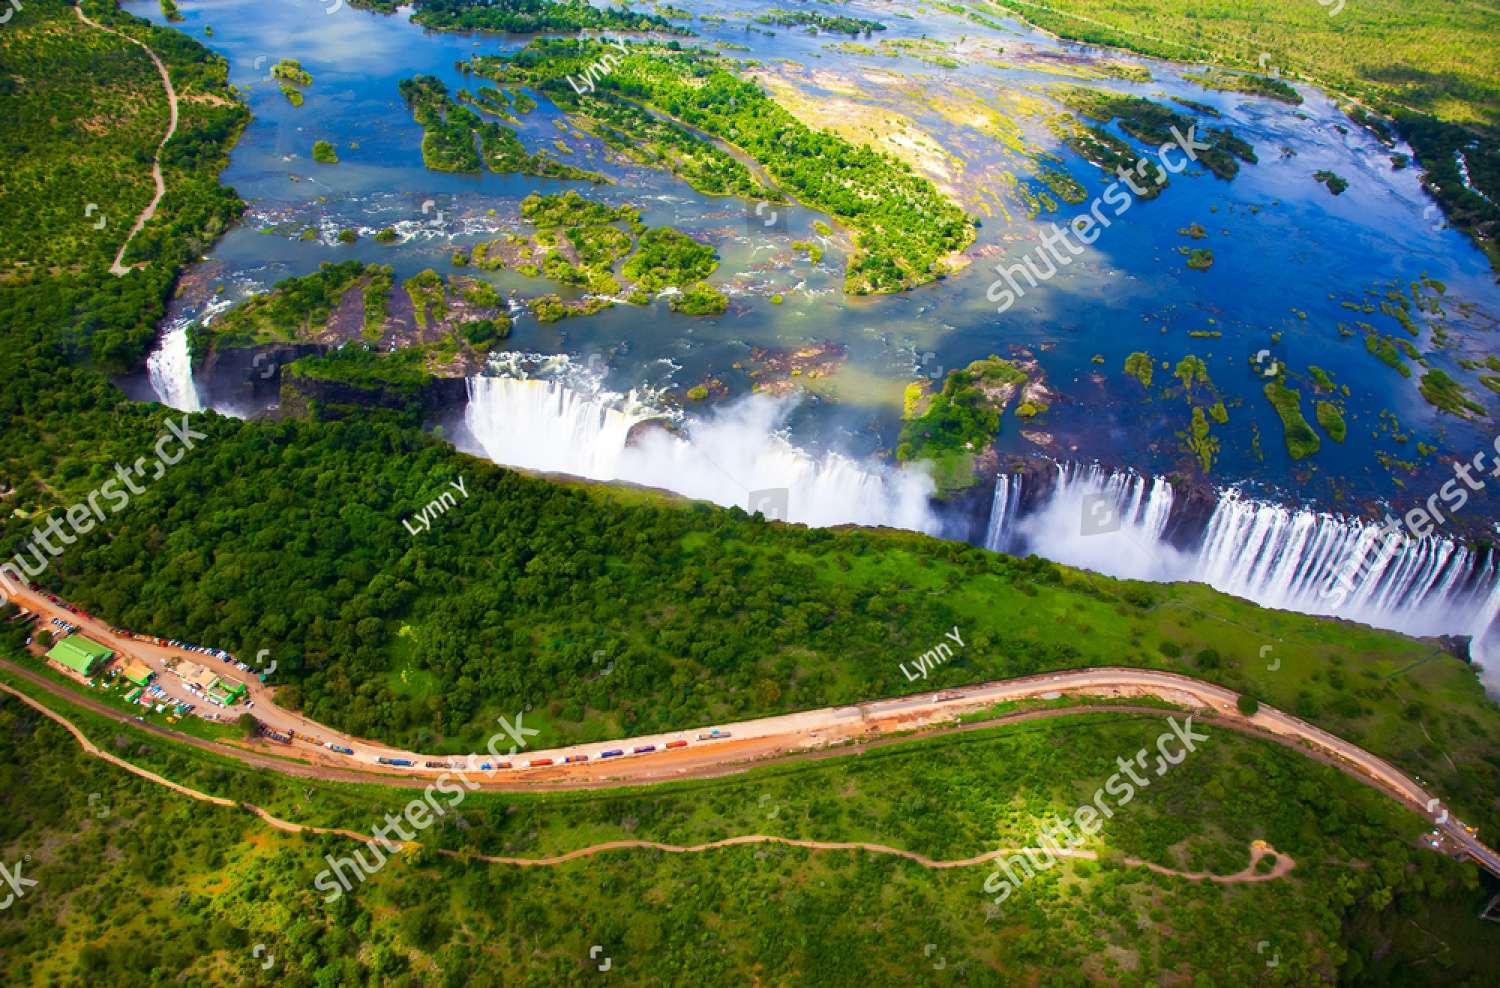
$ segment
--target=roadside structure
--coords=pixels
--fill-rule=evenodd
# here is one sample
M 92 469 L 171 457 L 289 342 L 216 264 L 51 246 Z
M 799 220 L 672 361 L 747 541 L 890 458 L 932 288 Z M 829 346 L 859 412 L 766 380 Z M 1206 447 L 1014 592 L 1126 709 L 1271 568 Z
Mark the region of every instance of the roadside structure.
M 86 678 L 91 677 L 107 662 L 114 656 L 114 652 L 106 646 L 84 636 L 74 634 L 59 641 L 45 654 L 49 660 L 64 669 Z

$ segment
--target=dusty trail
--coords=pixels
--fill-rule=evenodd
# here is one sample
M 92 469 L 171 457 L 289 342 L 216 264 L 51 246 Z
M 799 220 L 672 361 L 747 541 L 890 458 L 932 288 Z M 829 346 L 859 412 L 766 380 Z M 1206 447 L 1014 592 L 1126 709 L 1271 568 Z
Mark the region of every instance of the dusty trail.
M 611 851 L 645 849 L 677 854 L 700 853 L 722 848 L 759 844 L 776 844 L 819 851 L 858 851 L 902 858 L 929 869 L 944 870 L 969 867 L 1024 852 L 1022 848 L 1003 848 L 956 860 L 933 859 L 922 854 L 877 843 L 819 841 L 753 833 L 694 845 L 680 845 L 636 839 L 603 842 L 555 855 L 531 858 L 481 854 L 437 848 L 436 852 L 451 857 L 465 857 L 490 863 L 529 867 L 555 866 Z M 320 827 L 281 819 L 258 806 L 208 794 L 174 782 L 99 749 L 77 726 L 60 714 L 6 684 L 0 683 L 0 689 L 67 729 L 87 754 L 186 797 L 219 806 L 240 806 L 274 828 L 291 833 L 340 836 L 370 845 L 377 843 L 371 836 L 343 828 Z M 1186 872 L 1131 857 L 1122 858 L 1127 865 L 1145 868 L 1159 874 L 1197 881 L 1208 880 L 1225 884 L 1272 881 L 1285 876 L 1295 867 L 1295 860 L 1258 841 L 1251 846 L 1249 864 L 1239 872 L 1224 876 L 1203 872 Z M 1099 855 L 1094 851 L 1062 848 L 1050 853 L 1063 857 L 1096 861 Z M 1263 873 L 1256 872 L 1257 863 L 1267 854 L 1276 854 L 1274 867 Z M 419 842 L 390 841 L 388 846 L 399 851 L 408 845 L 421 846 Z
M 152 49 L 142 41 L 94 21 L 84 13 L 81 6 L 75 6 L 74 10 L 81 21 L 99 30 L 115 35 L 141 47 L 153 61 L 160 75 L 168 97 L 170 116 L 168 129 L 158 145 L 152 167 L 155 193 L 151 201 L 137 218 L 121 246 L 110 268 L 111 273 L 121 277 L 133 269 L 122 264 L 123 258 L 132 239 L 154 215 L 165 192 L 165 185 L 160 162 L 161 153 L 165 145 L 173 136 L 178 125 L 179 115 L 178 99 L 167 69 Z

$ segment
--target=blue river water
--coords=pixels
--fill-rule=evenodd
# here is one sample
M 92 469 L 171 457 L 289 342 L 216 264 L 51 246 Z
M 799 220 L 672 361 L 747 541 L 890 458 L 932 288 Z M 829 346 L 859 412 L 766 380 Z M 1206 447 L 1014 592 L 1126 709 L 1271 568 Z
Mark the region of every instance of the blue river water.
M 408 23 L 409 10 L 385 15 L 312 0 L 207 0 L 183 6 L 180 28 L 225 56 L 255 115 L 221 179 L 249 202 L 248 215 L 211 250 L 197 274 L 237 298 L 336 259 L 391 263 L 402 278 L 429 267 L 448 273 L 453 250 L 520 229 L 519 199 L 573 187 L 600 200 L 637 203 L 649 224 L 670 223 L 718 247 L 722 264 L 711 280 L 731 295 L 730 311 L 711 320 L 672 314 L 663 302 L 545 325 L 521 316 L 504 349 L 530 354 L 606 355 L 611 390 L 674 395 L 710 377 L 726 383 L 730 402 L 748 393 L 751 349 L 838 344 L 845 361 L 784 419 L 796 443 L 888 458 L 900 426 L 903 390 L 910 381 L 991 354 L 1034 357 L 1052 394 L 1050 409 L 1026 423 L 1007 415 L 997 448 L 1190 476 L 1202 474 L 1184 442 L 1192 408 L 1168 370 L 1189 353 L 1201 357 L 1230 418 L 1212 432 L 1222 445 L 1208 480 L 1341 511 L 1436 489 L 1448 472 L 1443 460 L 1489 446 L 1493 425 L 1439 412 L 1418 393 L 1421 366 L 1407 379 L 1366 352 L 1358 322 L 1411 344 L 1493 414 L 1498 401 L 1459 360 L 1492 354 L 1500 291 L 1484 258 L 1462 235 L 1442 225 L 1413 168 L 1396 168 L 1391 150 L 1349 120 L 1326 94 L 1302 85 L 1302 105 L 1206 89 L 1184 76 L 1199 68 L 1062 43 L 1013 20 L 1002 32 L 938 11 L 912 18 L 905 5 L 854 0 L 836 12 L 881 21 L 888 31 L 856 39 L 752 23 L 760 5 L 714 0 L 693 6 L 698 43 L 744 46 L 725 50 L 817 102 L 838 101 L 898 118 L 942 151 L 925 157 L 932 176 L 982 222 L 969 267 L 943 281 L 889 297 L 848 298 L 841 290 L 845 252 L 836 236 L 817 265 L 790 251 L 791 240 L 814 239 L 815 210 L 781 206 L 771 226 L 744 200 L 703 197 L 672 176 L 622 161 L 596 141 L 559 128 L 560 113 L 543 97 L 519 130 L 529 149 L 569 145 L 561 158 L 616 179 L 605 187 L 511 176 L 440 174 L 422 167 L 419 129 L 397 95 L 398 80 L 426 72 L 458 89 L 477 85 L 454 66 L 464 58 L 522 48 L 527 37 L 429 32 Z M 1114 180 L 1075 155 L 1045 128 L 1050 88 L 1068 83 L 1209 105 L 1258 155 L 1229 182 L 1196 167 L 1174 177 L 1158 199 L 1136 203 L 1077 258 L 1002 314 L 988 297 L 998 262 L 1016 262 L 1048 227 L 1085 211 L 1087 202 L 1031 217 L 1012 186 L 1035 166 L 978 119 L 992 109 L 1016 125 L 1028 149 L 1050 155 L 1095 198 Z M 1334 379 L 1348 437 L 1294 463 L 1250 357 L 1268 349 L 1313 421 L 1312 365 Z M 1426 276 L 1444 284 L 1440 316 L 1418 313 L 1415 339 L 1377 308 L 1380 298 Z M 289 104 L 267 73 L 281 58 L 295 58 L 315 77 L 300 108 Z M 523 299 L 555 290 L 554 285 L 501 272 L 485 276 Z M 879 48 L 884 41 L 948 43 L 938 62 Z M 1150 392 L 1122 371 L 1128 354 L 1150 353 L 1156 370 Z M 1097 70 L 1119 61 L 1148 69 L 1150 82 L 1127 81 Z M 1215 260 L 1206 272 L 1188 269 L 1182 247 L 1209 247 Z M 315 139 L 334 143 L 341 163 L 322 167 L 309 157 Z M 1311 173 L 1325 169 L 1349 179 L 1348 191 L 1334 197 Z M 161 24 L 155 3 L 133 2 L 126 9 Z M 382 247 L 370 234 L 396 226 L 402 242 Z M 363 232 L 353 246 L 334 240 L 346 226 Z M 203 303 L 188 299 L 174 316 L 195 316 Z M 788 3 L 788 7 L 828 13 L 826 5 Z M 1207 232 L 1201 241 L 1183 235 L 1195 223 Z M 1469 511 L 1500 517 L 1486 501 Z

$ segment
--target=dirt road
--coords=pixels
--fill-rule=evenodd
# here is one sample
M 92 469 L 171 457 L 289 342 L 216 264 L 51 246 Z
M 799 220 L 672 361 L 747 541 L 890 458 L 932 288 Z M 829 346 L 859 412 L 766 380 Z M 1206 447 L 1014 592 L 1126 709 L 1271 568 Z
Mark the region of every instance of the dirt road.
M 173 136 L 178 125 L 179 115 L 178 100 L 167 69 L 152 49 L 142 41 L 94 21 L 84 13 L 81 6 L 75 6 L 74 10 L 81 21 L 99 30 L 115 35 L 141 47 L 155 64 L 164 85 L 169 105 L 169 127 L 158 146 L 152 167 L 155 194 L 150 202 L 137 218 L 121 246 L 110 268 L 111 273 L 121 277 L 132 269 L 123 265 L 123 258 L 132 239 L 153 216 L 165 192 L 164 179 L 160 163 L 161 152 L 165 145 Z
M 504 778 L 510 789 L 538 789 L 639 784 L 735 771 L 750 763 L 905 732 L 950 726 L 960 714 L 983 711 L 1005 702 L 1070 695 L 1118 700 L 1150 696 L 1193 711 L 1211 712 L 1215 725 L 1244 729 L 1323 759 L 1428 817 L 1442 833 L 1493 874 L 1500 876 L 1500 856 L 1483 844 L 1418 783 L 1381 758 L 1293 716 L 1263 704 L 1252 718 L 1239 713 L 1234 691 L 1170 672 L 1112 667 L 1063 671 L 846 706 L 825 708 L 682 731 L 532 751 L 515 729 L 524 727 L 523 711 L 491 739 L 489 751 L 462 756 L 424 755 L 341 734 L 275 704 L 270 690 L 249 674 L 208 659 L 219 673 L 246 681 L 258 718 L 279 731 L 293 730 L 315 741 L 279 751 L 337 771 L 349 767 L 401 777 L 434 778 L 445 771 Z M 83 632 L 164 672 L 164 659 L 180 652 L 114 634 L 105 622 L 73 612 L 29 589 L 12 595 L 20 605 L 79 624 Z M 337 755 L 319 746 L 324 741 L 351 748 L 353 755 Z M 379 757 L 406 759 L 414 764 L 397 768 L 376 763 Z M 602 758 L 605 752 L 623 752 L 615 758 Z
M 530 867 L 554 866 L 610 851 L 648 849 L 677 854 L 700 853 L 721 848 L 757 844 L 775 844 L 821 851 L 858 851 L 901 858 L 935 870 L 963 868 L 1023 853 L 1021 848 L 996 849 L 967 858 L 952 860 L 934 859 L 918 853 L 872 842 L 830 842 L 754 834 L 743 835 L 695 845 L 679 845 L 643 840 L 619 840 L 590 845 L 556 855 L 531 858 L 482 854 L 438 848 L 437 853 L 452 857 L 466 857 L 491 863 Z M 62 715 L 3 683 L 0 688 L 67 729 L 87 754 L 192 799 L 221 806 L 241 806 L 271 826 L 287 832 L 337 835 L 368 844 L 375 843 L 371 837 L 345 828 L 331 828 L 302 824 L 280 818 L 259 807 L 208 794 L 168 780 L 98 748 L 83 732 Z M 1272 881 L 1287 875 L 1295 866 L 1295 860 L 1259 841 L 1251 844 L 1249 864 L 1239 872 L 1223 876 L 1205 872 L 1186 872 L 1128 856 L 1121 858 L 1128 866 L 1145 868 L 1157 873 L 1196 881 L 1207 880 L 1225 884 Z M 1068 858 L 1098 860 L 1096 851 L 1059 847 L 1049 853 Z M 1272 869 L 1257 873 L 1257 863 L 1268 854 L 1277 856 Z M 406 843 L 391 841 L 391 847 L 404 850 Z

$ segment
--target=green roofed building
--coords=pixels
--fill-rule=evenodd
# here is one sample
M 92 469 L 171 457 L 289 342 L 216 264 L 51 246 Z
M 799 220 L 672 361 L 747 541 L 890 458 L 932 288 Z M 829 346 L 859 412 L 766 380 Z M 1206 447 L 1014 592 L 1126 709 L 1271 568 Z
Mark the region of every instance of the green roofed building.
M 246 688 L 244 684 L 215 677 L 214 683 L 204 692 L 207 697 L 226 706 L 232 706 L 241 700 L 246 692 Z
M 112 650 L 99 643 L 80 635 L 71 635 L 55 644 L 47 654 L 47 658 L 68 669 L 87 677 L 93 675 L 103 663 L 107 662 L 114 654 Z

